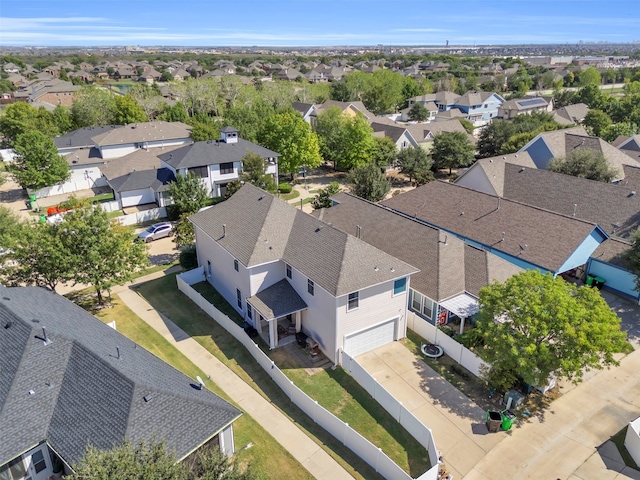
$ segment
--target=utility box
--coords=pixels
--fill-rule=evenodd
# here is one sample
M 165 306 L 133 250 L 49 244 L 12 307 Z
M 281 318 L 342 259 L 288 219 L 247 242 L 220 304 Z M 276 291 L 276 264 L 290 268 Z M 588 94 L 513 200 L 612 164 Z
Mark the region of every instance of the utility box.
M 524 395 L 514 390 L 510 390 L 504 394 L 503 403 L 509 407 L 507 408 L 514 408 L 519 406 L 523 403 L 524 399 Z M 511 404 L 508 403 L 511 398 Z

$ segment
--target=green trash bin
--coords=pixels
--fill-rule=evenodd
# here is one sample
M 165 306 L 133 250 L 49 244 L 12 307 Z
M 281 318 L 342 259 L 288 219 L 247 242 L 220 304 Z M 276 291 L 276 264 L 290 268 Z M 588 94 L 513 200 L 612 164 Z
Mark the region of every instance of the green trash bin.
M 46 216 L 44 215 L 40 215 L 40 222 L 42 223 L 46 223 L 47 219 L 46 221 Z
M 501 412 L 502 423 L 501 424 L 503 430 L 508 431 L 512 426 L 516 418 L 516 415 L 512 413 L 512 412 L 508 410 L 505 410 Z
M 593 286 L 594 278 L 593 276 L 587 274 L 585 284 L 588 286 Z
M 35 194 L 33 194 L 29 196 L 31 202 L 35 202 L 37 199 Z

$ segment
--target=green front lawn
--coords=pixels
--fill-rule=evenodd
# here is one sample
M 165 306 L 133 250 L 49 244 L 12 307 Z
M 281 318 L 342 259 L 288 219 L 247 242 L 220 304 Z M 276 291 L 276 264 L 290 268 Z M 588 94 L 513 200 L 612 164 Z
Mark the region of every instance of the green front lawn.
M 313 478 L 306 469 L 267 432 L 264 428 L 248 415 L 244 413 L 234 424 L 234 431 L 237 461 L 242 465 L 249 465 L 259 474 L 259 478 L 270 479 L 275 479 L 287 478 L 305 480 Z M 201 377 L 206 378 L 205 374 L 155 330 L 142 320 L 121 301 L 117 296 L 112 296 L 112 308 L 102 310 L 95 315 L 105 323 L 115 320 L 118 331 L 191 378 Z M 215 393 L 231 403 L 234 402 L 212 381 L 207 381 L 206 386 Z M 240 450 L 251 443 L 253 447 Z
M 154 308 L 168 317 L 217 358 L 224 363 L 249 385 L 271 402 L 293 421 L 311 438 L 328 452 L 352 475 L 358 479 L 379 479 L 383 478 L 367 464 L 327 432 L 316 424 L 287 397 L 253 358 L 243 345 L 194 304 L 177 289 L 175 275 L 170 275 L 140 285 L 137 290 Z
M 347 470 L 356 475 L 362 475 L 366 478 L 379 478 L 368 465 L 314 423 L 291 402 L 255 361 L 242 345 L 177 290 L 175 279 L 172 275 L 140 285 L 139 291 L 154 307 L 170 318 L 224 363 L 300 425 L 318 442 L 327 445 L 342 464 L 352 466 Z M 425 472 L 429 467 L 428 456 L 423 447 L 399 424 L 351 377 L 341 368 L 318 373 L 311 377 L 293 360 L 285 356 L 282 350 L 268 352 L 295 384 L 322 405 L 378 446 L 400 466 L 415 476 Z M 243 320 L 209 284 L 201 283 L 193 287 L 240 325 Z

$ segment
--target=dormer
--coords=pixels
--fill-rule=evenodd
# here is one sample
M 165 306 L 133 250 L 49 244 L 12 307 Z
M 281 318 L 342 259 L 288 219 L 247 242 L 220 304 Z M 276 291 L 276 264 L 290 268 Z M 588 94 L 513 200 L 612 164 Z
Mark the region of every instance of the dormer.
M 220 130 L 221 136 L 220 141 L 224 142 L 229 144 L 238 142 L 238 130 L 232 127 L 227 126 Z

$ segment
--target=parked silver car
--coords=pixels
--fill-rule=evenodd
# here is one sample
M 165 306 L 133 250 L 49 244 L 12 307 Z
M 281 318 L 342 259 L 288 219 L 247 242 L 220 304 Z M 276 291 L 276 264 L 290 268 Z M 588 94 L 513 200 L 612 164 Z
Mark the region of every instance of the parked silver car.
M 171 236 L 173 233 L 173 227 L 171 223 L 167 222 L 163 222 L 152 225 L 138 235 L 138 239 L 147 243 L 165 237 Z

